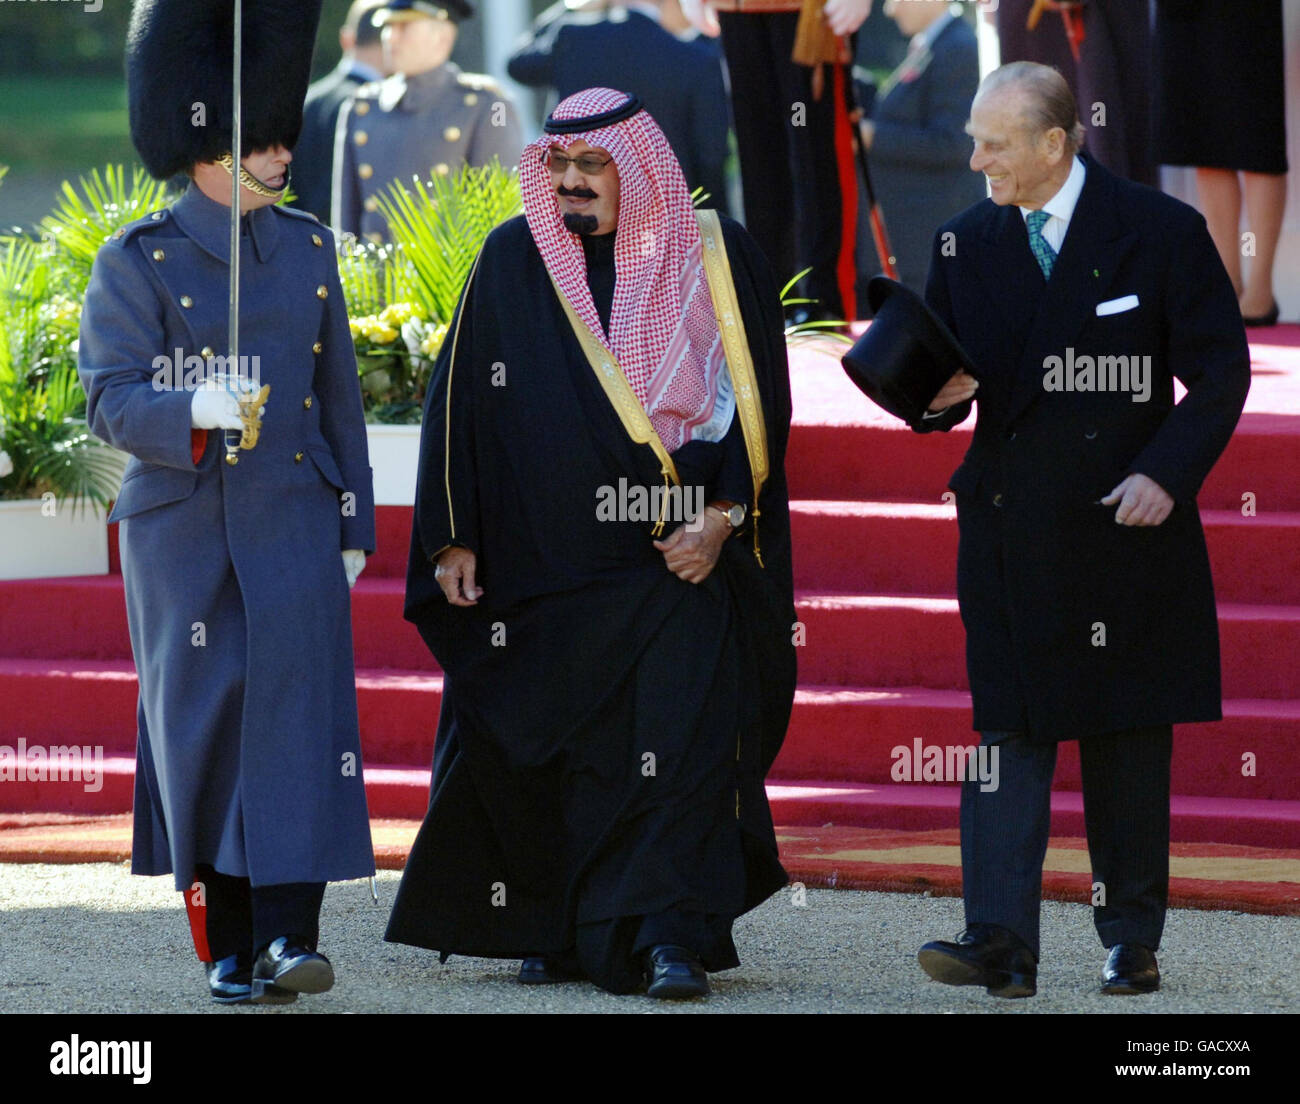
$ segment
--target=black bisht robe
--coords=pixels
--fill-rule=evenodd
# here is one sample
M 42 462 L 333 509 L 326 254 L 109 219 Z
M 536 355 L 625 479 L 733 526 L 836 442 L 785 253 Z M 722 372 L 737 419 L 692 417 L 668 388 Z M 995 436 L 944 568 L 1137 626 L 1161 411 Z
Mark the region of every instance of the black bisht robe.
M 784 739 L 794 695 L 793 594 L 784 458 L 790 421 L 789 380 L 779 294 L 766 261 L 740 225 L 723 217 L 724 237 L 762 401 L 772 471 L 759 500 L 759 565 L 751 521 L 725 545 L 714 572 L 699 586 L 676 578 L 652 544 L 652 521 L 598 520 L 600 488 L 664 484 L 653 449 L 630 440 L 580 348 L 522 215 L 490 233 L 434 369 L 426 401 L 405 609 L 447 675 L 435 747 L 430 807 L 407 864 L 385 939 L 457 954 L 488 957 L 569 956 L 592 981 L 618 993 L 640 985 L 639 952 L 658 942 L 685 942 L 712 971 L 737 965 L 731 922 L 785 884 L 763 781 Z M 726 441 L 689 443 L 673 455 L 684 485 L 749 502 L 752 482 L 734 491 L 739 411 Z M 435 579 L 431 558 L 452 543 L 474 550 L 482 596 L 473 609 L 449 605 Z M 592 272 L 593 295 L 604 314 L 613 288 L 599 288 Z

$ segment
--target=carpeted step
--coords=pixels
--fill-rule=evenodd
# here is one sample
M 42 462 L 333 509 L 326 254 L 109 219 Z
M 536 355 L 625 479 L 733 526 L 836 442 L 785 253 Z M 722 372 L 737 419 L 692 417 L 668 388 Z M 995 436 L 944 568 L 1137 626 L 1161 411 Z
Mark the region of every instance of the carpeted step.
M 799 499 L 889 500 L 937 503 L 970 443 L 975 415 L 949 433 L 917 434 L 870 403 L 848 380 L 839 363 L 842 348 L 827 352 L 807 347 L 790 349 L 794 418 L 786 464 L 790 494 Z M 1297 350 L 1278 339 L 1252 342 L 1252 383 L 1246 409 L 1227 448 L 1205 482 L 1198 499 L 1202 508 L 1240 511 L 1245 493 L 1253 496 L 1257 511 L 1300 511 L 1300 482 L 1293 474 L 1300 469 L 1300 421 L 1293 416 L 1300 402 L 1300 374 L 1297 370 Z M 1287 341 L 1294 341 L 1295 327 L 1287 327 Z
M 849 825 L 860 827 L 885 827 L 901 830 L 949 828 L 956 826 L 961 795 L 959 786 L 890 784 L 880 786 L 811 781 L 799 783 L 769 782 L 767 789 L 775 823 L 792 826 Z M 1290 848 L 1300 845 L 1300 801 L 1275 801 L 1174 795 L 1171 799 L 1171 840 L 1183 842 L 1198 841 Z M 1085 836 L 1082 794 L 1076 791 L 1053 791 L 1052 798 L 1051 835 Z
M 799 689 L 785 742 L 772 773 L 782 779 L 841 779 L 857 783 L 883 784 L 904 779 L 903 768 L 915 759 L 917 739 L 923 747 L 971 747 L 979 739 L 971 729 L 970 696 L 963 691 L 910 688 L 855 688 L 805 685 Z M 1224 703 L 1224 719 L 1219 723 L 1176 725 L 1172 773 L 1173 791 L 1181 794 L 1257 799 L 1293 799 L 1300 769 L 1300 701 L 1229 700 Z M 1064 790 L 1081 788 L 1077 741 L 1060 744 L 1054 787 Z
M 791 505 L 796 587 L 866 593 L 955 595 L 958 534 L 954 507 L 948 504 L 795 500 Z M 1220 602 L 1300 604 L 1300 512 L 1264 513 L 1245 518 L 1237 511 L 1201 510 L 1217 596 Z
M 839 778 L 849 782 L 882 784 L 897 780 L 895 747 L 912 752 L 918 738 L 925 747 L 973 745 L 969 694 L 962 691 L 913 688 L 806 686 L 798 691 L 788 734 L 774 774 L 784 779 Z M 130 757 L 134 754 L 136 679 L 129 661 L 82 661 L 0 660 L 0 699 L 10 704 L 0 722 L 0 744 L 17 748 L 20 737 L 32 745 L 98 744 L 108 756 Z M 1300 772 L 1300 700 L 1228 700 L 1221 723 L 1176 726 L 1172 777 L 1175 793 L 1250 799 L 1290 799 Z M 358 674 L 358 700 L 364 761 L 376 767 L 431 762 L 442 689 L 442 676 L 426 672 L 361 670 Z M 1080 787 L 1077 745 L 1062 744 L 1054 785 L 1061 790 Z
M 927 686 L 939 689 L 966 689 L 965 640 L 955 598 L 923 595 L 801 592 L 796 601 L 804 642 L 799 653 L 801 682 L 815 684 Z M 24 626 L 23 632 L 4 641 L 5 658 L 118 660 L 131 658 L 120 578 L 109 577 L 10 582 L 0 585 L 0 623 Z M 1300 653 L 1300 606 L 1225 603 L 1220 606 L 1224 694 L 1241 698 L 1300 698 L 1300 666 L 1292 658 Z M 437 666 L 413 626 L 401 619 L 402 580 L 362 576 L 352 594 L 354 651 L 357 667 L 436 672 Z M 53 619 L 44 613 L 54 607 L 67 614 Z
M 805 641 L 798 654 L 800 683 L 884 686 L 926 686 L 938 689 L 968 689 L 964 632 L 956 598 L 905 595 L 819 594 L 803 592 L 796 596 L 796 611 Z M 1261 606 L 1226 603 L 1219 606 L 1223 695 L 1232 698 L 1300 698 L 1300 606 Z
M 767 786 L 774 822 L 794 827 L 836 825 L 909 831 L 956 827 L 961 790 L 951 785 L 869 785 L 819 781 L 793 782 L 771 781 Z M 1291 848 L 1300 846 L 1300 802 L 1176 796 L 1171 799 L 1171 840 L 1179 842 L 1199 841 L 1254 846 Z M 126 757 L 105 758 L 92 782 L 83 778 L 8 781 L 0 789 L 0 811 L 100 814 L 130 812 L 134 785 L 134 760 Z M 364 773 L 369 814 L 375 818 L 421 818 L 427 808 L 430 771 L 419 767 L 367 767 Z M 1060 790 L 1052 793 L 1052 835 L 1085 835 L 1081 793 Z

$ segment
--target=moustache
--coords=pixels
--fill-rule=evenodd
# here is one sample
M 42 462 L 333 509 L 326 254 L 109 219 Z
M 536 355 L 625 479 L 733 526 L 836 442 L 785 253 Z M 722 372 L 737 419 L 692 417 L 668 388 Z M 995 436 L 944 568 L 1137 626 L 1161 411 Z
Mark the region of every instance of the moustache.
M 583 199 L 594 199 L 598 198 L 598 194 L 588 188 L 582 187 L 571 189 L 561 185 L 557 187 L 557 194 L 561 196 Z

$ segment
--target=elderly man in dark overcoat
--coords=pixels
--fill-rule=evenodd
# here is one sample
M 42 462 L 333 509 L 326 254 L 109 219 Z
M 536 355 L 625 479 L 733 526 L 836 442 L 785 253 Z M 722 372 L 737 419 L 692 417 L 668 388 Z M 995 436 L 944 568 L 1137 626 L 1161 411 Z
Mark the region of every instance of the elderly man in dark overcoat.
M 86 296 L 80 340 L 80 368 L 91 431 L 131 455 L 115 507 L 130 632 L 140 687 L 132 871 L 148 875 L 172 874 L 189 907 L 197 952 L 207 966 L 212 997 L 223 1002 L 285 1003 L 333 984 L 332 966 L 315 948 L 324 883 L 374 874 L 361 764 L 351 640 L 349 588 L 375 544 L 372 487 L 358 378 L 331 234 L 310 215 L 280 207 L 301 112 L 319 5 L 293 0 L 245 0 L 244 154 L 238 165 L 231 160 L 231 0 L 141 0 L 134 12 L 127 60 L 133 138 L 147 168 L 159 179 L 186 172 L 191 182 L 178 202 L 114 233 L 96 259 Z M 240 362 L 225 369 L 271 388 L 256 446 L 239 449 L 243 426 L 235 394 L 204 383 L 228 348 L 232 171 L 240 173 Z M 195 105 L 205 106 L 206 125 L 194 126 Z M 181 48 L 191 49 L 184 67 L 174 64 Z
M 967 351 L 978 373 L 953 375 L 917 428 L 946 430 L 966 419 L 976 395 L 980 410 L 971 446 L 949 485 L 956 495 L 960 537 L 957 580 L 976 730 L 1000 751 L 999 785 L 986 793 L 968 780 L 962 792 L 961 827 L 966 929 L 956 942 L 927 943 L 918 957 L 929 976 L 950 984 L 981 984 L 997 996 L 1032 996 L 1036 986 L 1039 903 L 1057 742 L 1078 739 L 1098 935 L 1109 953 L 1103 972 L 1103 992 L 1137 994 L 1159 987 L 1157 961 L 1167 902 L 1171 725 L 1222 717 L 1215 595 L 1195 496 L 1236 426 L 1250 382 L 1249 355 L 1233 290 L 1199 213 L 1156 190 L 1124 181 L 1077 152 L 1083 134 L 1069 88 L 1055 69 L 1020 61 L 986 76 L 971 108 L 972 169 L 985 175 L 991 195 L 939 228 L 925 297 Z M 1188 392 L 1174 403 L 1175 378 Z

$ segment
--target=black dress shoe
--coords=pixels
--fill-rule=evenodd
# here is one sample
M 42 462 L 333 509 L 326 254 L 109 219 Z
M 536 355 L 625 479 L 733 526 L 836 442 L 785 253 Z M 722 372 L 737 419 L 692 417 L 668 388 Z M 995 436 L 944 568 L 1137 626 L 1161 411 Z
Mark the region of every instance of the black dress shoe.
M 1159 989 L 1160 977 L 1156 957 L 1149 948 L 1136 944 L 1117 944 L 1110 949 L 1103 973 L 1102 993 L 1109 995 L 1134 995 L 1154 992 Z
M 918 953 L 918 961 L 924 971 L 934 980 L 951 985 L 983 985 L 990 995 L 1007 998 L 1029 997 L 1036 993 L 1036 957 L 1025 942 L 1008 929 L 993 924 L 971 924 L 954 942 L 934 941 L 924 944 Z
M 583 974 L 563 961 L 553 956 L 539 956 L 527 956 L 522 962 L 518 977 L 520 984 L 532 985 L 551 984 L 582 980 Z
M 252 1003 L 288 1003 L 296 999 L 297 993 L 319 993 L 329 990 L 334 984 L 334 974 L 332 966 L 326 957 L 310 949 L 305 940 L 299 936 L 289 935 L 276 938 L 257 956 L 252 973 Z
M 229 956 L 212 963 L 205 964 L 211 996 L 214 1001 L 225 1004 L 247 1003 L 251 995 L 252 961 L 251 953 L 245 952 Z
M 707 996 L 710 991 L 707 975 L 698 956 L 687 948 L 662 943 L 651 948 L 647 954 L 647 996 L 660 999 L 682 999 Z

